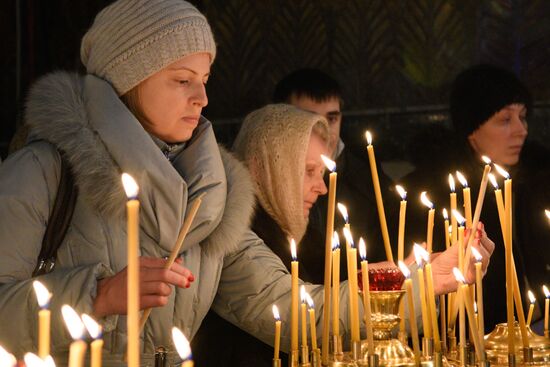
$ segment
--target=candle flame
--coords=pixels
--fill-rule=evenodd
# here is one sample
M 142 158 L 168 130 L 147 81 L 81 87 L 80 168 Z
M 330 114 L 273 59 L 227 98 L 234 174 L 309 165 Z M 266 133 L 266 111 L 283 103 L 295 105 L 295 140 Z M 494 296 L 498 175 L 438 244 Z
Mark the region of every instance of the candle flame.
M 407 194 L 407 193 L 403 187 L 399 185 L 396 185 L 395 187 L 398 193 L 402 199 L 402 200 L 406 200 Z
M 51 355 L 48 355 L 44 360 L 44 367 L 56 367 L 55 363 Z
M 550 292 L 545 284 L 544 286 L 543 284 L 543 291 L 545 295 L 545 298 L 550 298 Z
M 290 241 L 290 245 L 292 261 L 297 261 L 297 256 L 296 243 L 294 239 L 292 237 Z
M 344 227 L 343 232 L 346 239 L 349 243 L 352 248 L 355 247 L 354 244 L 352 235 L 350 231 L 347 227 Z
M 41 309 L 47 308 L 52 295 L 46 287 L 39 281 L 35 280 L 34 282 L 33 280 L 33 286 L 37 299 L 37 301 Z
M 492 163 L 492 161 L 489 157 L 485 156 L 483 156 L 481 157 L 484 162 L 488 165 Z
M 529 290 L 528 292 L 528 296 L 531 304 L 534 304 L 536 301 L 536 299 L 532 291 Z
M 451 192 L 455 193 L 455 181 L 453 175 L 449 173 L 448 178 L 449 185 Z
M 422 265 L 422 262 L 427 263 L 429 262 L 429 254 L 423 247 L 416 243 L 414 243 L 413 249 L 416 261 L 419 267 L 423 266 Z
M 494 174 L 493 173 L 489 173 L 488 175 L 489 179 L 495 190 L 497 190 L 499 188 L 498 183 Z
M 427 196 L 426 190 L 421 193 L 421 201 L 424 205 L 430 209 L 433 209 L 434 207 L 433 203 L 431 202 Z
M 545 214 L 548 219 L 550 219 L 550 210 L 546 209 L 545 210 Z
M 139 188 L 136 182 L 132 176 L 126 173 L 122 173 L 122 181 L 126 194 L 129 199 L 133 199 L 137 198 L 138 194 Z
M 366 244 L 363 238 L 361 237 L 360 236 L 359 243 L 359 253 L 362 260 L 365 261 L 366 259 L 367 252 L 366 248 Z
M 506 179 L 509 179 L 510 177 L 509 173 L 497 164 L 495 162 L 494 166 L 497 171 L 500 175 Z
M 191 359 L 192 354 L 191 353 L 191 348 L 188 340 L 185 336 L 181 330 L 176 327 L 172 327 L 172 338 L 177 351 L 181 359 L 185 361 Z
M 5 367 L 11 367 L 16 365 L 17 361 L 15 357 L 4 349 L 1 345 L 0 348 L 0 366 Z
M 446 209 L 445 207 L 443 210 L 443 212 L 442 210 L 444 220 L 448 220 L 449 219 L 447 210 Z
M 346 206 L 341 203 L 337 203 L 338 210 L 339 210 L 342 216 L 343 217 L 346 224 L 349 223 L 349 219 L 348 212 Z
M 468 183 L 466 179 L 462 173 L 458 171 L 456 171 L 456 175 L 459 181 L 464 188 L 466 188 L 468 187 Z
M 321 154 L 321 158 L 323 161 L 323 162 L 327 168 L 330 172 L 334 172 L 336 169 L 336 163 L 325 155 Z
M 276 321 L 279 321 L 280 319 L 280 314 L 277 306 L 274 304 L 272 307 L 272 309 L 273 315 Z
M 472 245 L 471 250 L 472 254 L 476 261 L 477 262 L 481 262 L 482 260 L 482 256 L 478 250 L 474 247 Z
M 62 306 L 62 314 L 66 325 L 71 335 L 74 340 L 82 339 L 85 329 L 84 325 L 81 319 L 78 315 L 73 308 L 66 304 Z
M 368 145 L 372 145 L 372 137 L 371 133 L 367 130 L 365 133 L 365 135 Z
M 478 312 L 477 303 L 478 302 L 474 301 L 474 306 L 473 304 L 474 309 L 474 313 L 477 314 Z
M 82 314 L 81 318 L 88 332 L 93 339 L 99 339 L 101 336 L 102 330 L 100 325 L 90 316 L 86 314 Z
M 332 249 L 333 251 L 339 248 L 340 247 L 340 243 L 338 233 L 335 231 L 334 231 L 332 239 Z
M 453 209 L 452 212 L 453 215 L 459 224 L 459 226 L 464 226 L 465 222 L 465 218 L 455 209 Z
M 44 365 L 44 360 L 34 353 L 29 352 L 24 355 L 25 366 L 30 367 L 43 367 Z M 12 366 L 16 364 L 14 362 L 14 364 Z
M 401 271 L 407 280 L 410 276 L 410 271 L 406 265 L 405 265 L 403 261 L 398 261 L 398 265 Z
M 314 302 L 311 296 L 307 293 L 306 294 L 306 298 L 308 305 L 308 306 L 310 309 L 314 309 Z
M 304 285 L 303 284 L 300 288 L 300 295 L 301 303 L 305 303 L 306 301 L 306 295 L 307 293 Z
M 462 284 L 466 283 L 465 279 L 463 275 L 459 269 L 455 267 L 454 266 L 452 270 L 457 282 L 461 282 Z

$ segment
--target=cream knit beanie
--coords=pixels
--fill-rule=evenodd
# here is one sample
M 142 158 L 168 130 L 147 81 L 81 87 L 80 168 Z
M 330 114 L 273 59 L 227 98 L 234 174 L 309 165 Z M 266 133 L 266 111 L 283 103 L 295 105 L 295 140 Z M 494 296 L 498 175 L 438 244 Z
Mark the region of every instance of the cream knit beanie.
M 148 77 L 181 58 L 194 53 L 205 52 L 209 53 L 213 63 L 216 53 L 216 47 L 210 27 L 206 19 L 194 6 L 183 0 L 118 0 L 101 11 L 96 17 L 92 26 L 84 36 L 81 46 L 81 59 L 88 73 L 96 75 L 110 82 L 119 95 L 123 95 Z
M 250 170 L 254 182 L 256 195 L 261 206 L 275 221 L 286 235 L 292 237 L 298 242 L 303 238 L 307 225 L 307 220 L 303 214 L 303 184 L 305 172 L 305 159 L 312 131 L 317 123 L 328 143 L 328 124 L 324 117 L 286 104 L 275 104 L 266 106 L 250 113 L 244 120 L 233 147 L 238 156 L 243 160 Z

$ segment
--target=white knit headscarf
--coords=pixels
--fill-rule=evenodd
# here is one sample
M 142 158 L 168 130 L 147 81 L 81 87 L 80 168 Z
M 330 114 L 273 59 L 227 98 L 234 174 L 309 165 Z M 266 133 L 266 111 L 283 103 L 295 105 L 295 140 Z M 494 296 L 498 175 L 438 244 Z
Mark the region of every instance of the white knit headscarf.
M 234 150 L 247 165 L 250 169 L 259 203 L 263 208 L 276 222 L 287 236 L 292 237 L 298 242 L 303 238 L 307 225 L 307 220 L 303 214 L 303 184 L 305 172 L 305 159 L 313 127 L 317 125 L 323 132 L 324 138 L 328 140 L 328 124 L 324 117 L 284 104 L 277 104 L 266 106 L 249 114 L 245 119 L 233 146 Z

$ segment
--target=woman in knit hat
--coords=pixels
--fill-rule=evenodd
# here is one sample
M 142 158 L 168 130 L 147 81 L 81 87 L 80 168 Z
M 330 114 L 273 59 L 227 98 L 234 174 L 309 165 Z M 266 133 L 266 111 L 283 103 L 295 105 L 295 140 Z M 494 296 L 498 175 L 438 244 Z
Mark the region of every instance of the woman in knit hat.
M 118 0 L 101 11 L 82 40 L 81 59 L 87 70 L 86 75 L 58 72 L 45 76 L 34 85 L 28 98 L 25 120 L 30 132 L 26 146 L 10 156 L 0 167 L 0 344 L 20 358 L 27 351 L 37 351 L 37 306 L 32 289 L 32 277 L 58 188 L 62 161 L 70 163 L 78 191 L 72 220 L 58 252 L 54 270 L 38 277 L 53 295 L 49 307 L 52 313 L 51 352 L 59 366 L 65 364 L 71 339 L 61 318 L 60 305 L 69 304 L 79 312 L 94 315 L 103 328 L 104 365 L 125 365 L 123 357 L 127 344 L 126 268 L 127 264 L 125 206 L 127 199 L 121 184 L 120 173 L 129 172 L 139 184 L 140 218 L 140 309 L 154 308 L 141 334 L 141 361 L 151 366 L 156 347 L 168 347 L 168 359 L 172 364 L 177 357 L 172 343 L 170 329 L 177 325 L 191 340 L 210 307 L 228 320 L 265 342 L 273 342 L 271 304 L 277 302 L 284 320 L 290 319 L 290 275 L 283 264 L 248 227 L 253 210 L 254 188 L 245 167 L 229 154 L 218 147 L 211 123 L 200 114 L 208 102 L 205 87 L 217 51 L 208 20 L 194 7 L 183 0 Z M 206 194 L 183 244 L 178 261 L 167 270 L 163 259 L 171 253 L 190 205 L 201 194 Z M 317 305 L 322 305 L 322 287 L 307 286 Z M 284 327 L 281 346 L 286 351 L 290 343 L 289 329 Z
M 526 298 L 524 304 L 528 304 L 527 290 L 531 289 L 542 297 L 541 286 L 550 279 L 550 253 L 544 248 L 550 241 L 550 232 L 544 216 L 544 209 L 550 207 L 550 193 L 546 187 L 550 174 L 550 152 L 536 143 L 527 141 L 527 118 L 532 114 L 532 98 L 528 90 L 513 72 L 491 65 L 475 65 L 461 72 L 456 78 L 452 86 L 450 96 L 450 116 L 454 130 L 451 135 L 431 140 L 429 144 L 424 139 L 417 143 L 432 146 L 428 149 L 438 149 L 437 153 L 425 153 L 425 160 L 403 181 L 410 192 L 428 191 L 436 206 L 448 209 L 449 197 L 448 175 L 458 170 L 467 178 L 471 191 L 472 205 L 475 205 L 483 169 L 482 155 L 486 155 L 509 172 L 513 178 L 514 202 L 514 223 L 513 228 L 515 261 L 522 295 Z M 485 320 L 486 332 L 490 332 L 498 322 L 506 322 L 505 298 L 505 269 L 504 248 L 495 198 L 489 183 L 481 217 L 486 231 L 496 243 L 496 250 L 491 259 L 491 266 L 484 280 L 485 304 Z M 410 221 L 407 225 L 410 239 L 419 238 L 425 225 L 425 207 L 412 202 L 406 215 Z M 444 238 L 444 229 L 435 225 L 434 238 Z M 502 183 L 502 179 L 495 170 L 498 181 Z M 461 185 L 457 182 L 457 192 Z M 528 255 L 535 252 L 536 256 Z

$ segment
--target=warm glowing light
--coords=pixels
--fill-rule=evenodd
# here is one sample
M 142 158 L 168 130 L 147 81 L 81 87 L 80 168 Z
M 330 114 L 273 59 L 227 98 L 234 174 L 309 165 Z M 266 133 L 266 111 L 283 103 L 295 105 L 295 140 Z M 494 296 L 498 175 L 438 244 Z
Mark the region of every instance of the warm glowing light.
M 306 295 L 307 293 L 304 285 L 303 284 L 300 288 L 300 295 L 301 303 L 305 303 L 306 301 Z
M 477 314 L 478 312 L 477 303 L 478 302 L 474 301 L 474 306 L 473 304 L 474 309 L 474 313 Z
M 85 327 L 81 319 L 75 311 L 68 305 L 62 305 L 62 314 L 66 325 L 71 335 L 74 340 L 82 339 L 84 335 Z
M 321 158 L 323 161 L 325 165 L 330 172 L 334 172 L 336 169 L 336 163 L 332 160 L 326 156 L 321 154 Z
M 274 315 L 275 320 L 279 321 L 280 319 L 280 314 L 277 306 L 274 304 L 272 307 L 273 317 Z
M 416 243 L 414 243 L 413 249 L 416 261 L 419 267 L 423 266 L 422 265 L 422 262 L 427 263 L 428 263 L 429 259 L 429 254 L 423 247 Z
M 55 363 L 52 357 L 52 356 L 48 355 L 44 360 L 44 367 L 56 367 Z
M 126 173 L 122 173 L 122 181 L 126 194 L 129 199 L 135 199 L 138 195 L 139 188 L 136 182 L 133 178 L 133 177 Z
M 401 271 L 407 280 L 410 276 L 410 271 L 406 265 L 402 261 L 398 261 L 398 265 Z
M 472 254 L 476 261 L 477 262 L 481 262 L 482 260 L 482 256 L 478 250 L 474 247 L 472 245 L 471 250 Z
M 545 295 L 545 298 L 550 298 L 550 292 L 545 284 L 544 286 L 543 284 L 543 291 Z
M 334 231 L 332 239 L 332 249 L 333 251 L 339 248 L 340 246 L 339 236 L 337 232 L 335 231 Z
M 308 304 L 308 307 L 311 309 L 315 308 L 314 307 L 314 302 L 311 296 L 307 293 L 306 294 L 306 300 Z
M 458 268 L 454 267 L 453 268 L 452 270 L 457 282 L 460 282 L 464 284 L 466 282 L 464 277 L 460 270 Z
M 35 280 L 33 283 L 34 290 L 36 295 L 38 304 L 39 304 L 40 308 L 47 308 L 52 295 L 44 285 L 39 281 Z
M 448 179 L 449 185 L 451 192 L 455 192 L 455 182 L 454 178 L 452 174 L 449 174 Z
M 443 210 L 443 212 L 442 210 L 444 220 L 448 220 L 449 219 L 447 210 L 446 209 L 445 207 Z
M 493 173 L 489 173 L 488 175 L 489 179 L 495 190 L 497 190 L 499 188 L 498 183 L 494 174 Z
M 429 199 L 427 196 L 427 194 L 425 190 L 423 193 L 422 191 L 420 198 L 421 196 L 421 202 L 430 209 L 433 209 L 433 204 Z
M 366 259 L 367 252 L 366 248 L 366 244 L 363 238 L 361 237 L 360 236 L 359 243 L 359 253 L 362 260 L 365 261 Z
M 0 366 L 3 367 L 12 367 L 16 365 L 17 361 L 15 357 L 4 349 L 1 345 L 0 348 Z
M 343 232 L 346 239 L 350 244 L 351 247 L 355 247 L 354 244 L 352 235 L 350 231 L 347 227 L 344 227 Z
M 402 199 L 402 200 L 406 200 L 407 194 L 407 193 L 403 187 L 399 185 L 396 185 L 395 187 L 398 193 Z
M 458 171 L 456 171 L 456 174 L 457 178 L 463 187 L 468 187 L 468 183 L 466 179 L 462 173 Z
M 293 261 L 297 261 L 297 253 L 295 240 L 292 237 L 290 241 L 291 256 Z
M 101 337 L 102 330 L 101 327 L 93 318 L 86 314 L 82 314 L 82 320 L 88 332 L 93 339 L 97 339 Z
M 452 225 L 449 225 L 448 230 L 449 234 L 453 233 L 452 232 Z
M 338 210 L 339 210 L 341 214 L 344 219 L 345 223 L 349 223 L 349 219 L 348 212 L 346 206 L 340 203 L 337 203 Z
M 464 226 L 465 222 L 465 219 L 457 210 L 453 209 L 452 212 L 452 214 L 455 218 L 459 224 L 459 226 Z
M 43 367 L 44 365 L 44 361 L 37 355 L 33 353 L 27 352 L 24 356 L 25 365 L 28 367 Z
M 365 133 L 365 135 L 368 145 L 372 145 L 372 137 L 371 133 L 367 130 Z
M 490 158 L 486 156 L 483 156 L 481 157 L 484 162 L 488 165 L 492 163 L 492 162 Z
M 550 219 L 550 210 L 546 209 L 545 212 L 546 217 L 549 219 Z
M 185 361 L 190 359 L 192 355 L 190 345 L 188 340 L 178 327 L 172 327 L 172 336 L 174 344 L 179 355 L 181 359 Z
M 534 304 L 536 301 L 536 299 L 532 291 L 529 290 L 528 292 L 528 296 L 531 304 Z
M 497 164 L 495 162 L 494 166 L 497 171 L 500 175 L 506 179 L 509 179 L 510 177 L 509 173 Z

